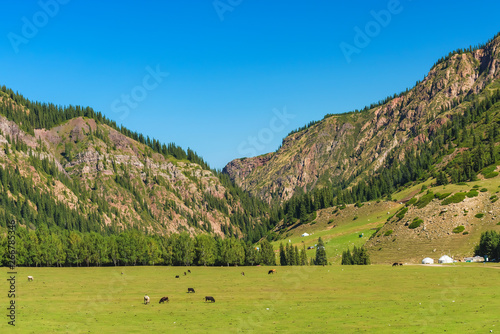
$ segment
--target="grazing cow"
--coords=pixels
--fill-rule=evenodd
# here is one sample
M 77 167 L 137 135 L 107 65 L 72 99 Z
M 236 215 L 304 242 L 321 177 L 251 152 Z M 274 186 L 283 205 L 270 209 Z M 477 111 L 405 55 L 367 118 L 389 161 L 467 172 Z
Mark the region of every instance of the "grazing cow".
M 121 276 L 122 275 L 125 273 L 121 272 Z
M 392 264 L 393 268 L 395 266 L 399 266 L 400 264 L 396 262 Z
M 189 271 L 188 269 L 188 273 L 191 273 L 190 269 Z
M 245 273 L 243 272 L 240 273 L 242 274 L 240 275 L 245 276 Z
M 164 301 L 169 302 L 169 298 L 167 297 L 162 297 L 159 302 L 159 303 L 163 303 L 166 302 Z
M 188 273 L 184 272 L 184 276 L 188 275 L 186 274 Z
M 195 292 L 194 288 L 188 288 L 188 293 L 192 293 L 190 292 L 194 293 L 195 293 Z
M 399 266 L 403 266 L 403 263 L 399 263 Z
M 33 281 L 34 280 L 33 276 L 28 276 L 28 281 Z
M 144 303 L 146 306 L 149 302 L 150 304 L 150 297 L 146 295 L 144 297 Z
M 276 273 L 276 269 L 272 269 L 268 271 L 268 274 L 272 274 Z
M 179 275 L 176 275 L 175 278 L 180 278 Z
M 214 297 L 210 296 L 206 296 L 204 299 L 206 303 L 208 301 L 212 302 L 216 302 L 215 301 Z

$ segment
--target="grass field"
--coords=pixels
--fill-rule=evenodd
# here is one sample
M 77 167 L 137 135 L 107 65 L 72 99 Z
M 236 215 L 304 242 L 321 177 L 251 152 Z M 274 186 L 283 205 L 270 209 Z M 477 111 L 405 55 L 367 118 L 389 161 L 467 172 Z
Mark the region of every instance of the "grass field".
M 16 328 L 10 328 L 4 315 L 0 328 L 0 332 L 41 333 L 63 332 L 76 333 L 203 333 L 207 332 L 230 333 L 238 332 L 249 333 L 352 333 L 356 332 L 399 333 L 486 333 L 500 331 L 498 312 L 500 308 L 500 266 L 477 264 L 463 264 L 438 267 L 410 266 L 394 267 L 378 265 L 364 266 L 278 267 L 276 275 L 267 275 L 268 267 L 207 268 L 191 267 L 192 274 L 182 275 L 188 268 L 176 267 L 43 268 L 17 268 Z M 4 311 L 8 305 L 6 280 L 2 279 L 2 307 Z M 205 303 L 202 298 L 208 295 L 215 297 L 216 303 Z M 151 305 L 142 305 L 144 293 L 151 297 Z M 161 296 L 168 296 L 171 301 L 166 304 L 157 304 Z M 188 286 L 196 289 L 196 294 L 186 294 Z M 35 280 L 28 283 L 26 275 L 33 275 Z M 2 268 L 3 277 L 7 277 L 7 268 Z M 179 280 L 173 277 L 181 273 Z

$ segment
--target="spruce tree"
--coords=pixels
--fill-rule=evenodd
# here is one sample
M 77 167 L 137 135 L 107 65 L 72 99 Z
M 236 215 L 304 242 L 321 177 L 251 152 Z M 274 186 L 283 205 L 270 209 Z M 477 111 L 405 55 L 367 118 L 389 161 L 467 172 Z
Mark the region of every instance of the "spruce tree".
M 327 259 L 327 257 L 325 247 L 323 241 L 320 236 L 319 240 L 318 238 L 318 243 L 316 249 L 316 253 L 315 264 L 318 265 L 324 265 L 328 264 Z
M 283 243 L 280 243 L 279 251 L 280 257 L 280 265 L 283 266 L 287 265 L 287 260 Z

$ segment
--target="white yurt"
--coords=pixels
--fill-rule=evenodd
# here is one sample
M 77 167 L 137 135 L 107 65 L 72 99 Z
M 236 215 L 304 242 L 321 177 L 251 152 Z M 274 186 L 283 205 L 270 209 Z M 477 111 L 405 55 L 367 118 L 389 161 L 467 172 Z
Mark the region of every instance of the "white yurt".
M 431 258 L 427 257 L 422 260 L 422 264 L 434 264 L 434 260 Z
M 441 257 L 440 257 L 438 262 L 441 263 L 453 263 L 453 259 L 450 257 L 446 255 L 445 255 Z
M 300 236 L 305 237 L 310 235 L 308 233 L 304 233 Z

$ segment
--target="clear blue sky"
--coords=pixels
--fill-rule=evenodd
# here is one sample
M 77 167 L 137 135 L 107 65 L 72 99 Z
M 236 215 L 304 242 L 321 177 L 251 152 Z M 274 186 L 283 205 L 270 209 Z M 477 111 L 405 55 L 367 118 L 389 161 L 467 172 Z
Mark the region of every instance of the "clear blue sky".
M 432 1 L 412 0 L 366 1 L 292 1 L 270 0 L 144 1 L 40 0 L 48 6 L 41 6 L 38 1 L 3 1 L 0 16 L 0 82 L 33 100 L 66 105 L 88 105 L 129 128 L 166 143 L 173 142 L 185 148 L 191 147 L 214 167 L 221 168 L 232 159 L 276 150 L 288 132 L 328 113 L 339 113 L 359 108 L 412 86 L 426 74 L 436 60 L 454 49 L 485 42 L 500 31 L 500 2 L 496 0 L 470 1 Z M 356 28 L 370 33 L 369 40 L 355 40 Z M 347 59 L 340 45 L 358 48 Z M 382 15 L 378 24 L 371 13 L 389 10 L 390 17 Z M 280 119 L 275 114 L 284 110 L 290 116 Z M 151 76 L 158 68 L 161 73 Z

